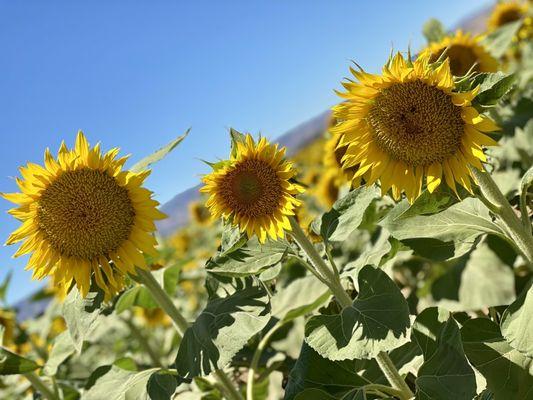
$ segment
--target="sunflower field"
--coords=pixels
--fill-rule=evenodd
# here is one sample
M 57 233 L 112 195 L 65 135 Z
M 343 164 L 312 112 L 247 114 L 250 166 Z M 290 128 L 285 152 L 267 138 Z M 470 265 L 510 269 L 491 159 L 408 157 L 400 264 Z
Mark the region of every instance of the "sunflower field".
M 350 76 L 337 87 L 339 100 L 321 137 L 287 157 L 286 149 L 262 137 L 230 129 L 231 152 L 226 158 L 209 164 L 212 171 L 202 177 L 201 198 L 189 204 L 190 222 L 168 237 L 159 235 L 155 223 L 166 218 L 144 181 L 160 159 L 179 149 L 188 132 L 126 170 L 119 148 L 104 149 L 79 131 L 72 145 L 63 143 L 57 151 L 44 150 L 44 161 L 21 166 L 17 192 L 0 194 L 15 206 L 8 212 L 21 223 L 5 243 L 18 246 L 13 256 L 28 255 L 27 267 L 35 280 L 47 279 L 47 286 L 27 303 L 46 304 L 44 311 L 26 320 L 6 306 L 0 310 L 0 399 L 93 400 L 362 400 L 366 399 L 507 400 L 533 399 L 533 5 L 529 2 L 509 1 L 496 4 L 483 34 L 447 30 L 435 19 L 423 26 L 426 48 L 394 50 L 376 75 L 355 63 L 346 66 Z M 0 297 L 4 298 L 9 282 L 0 285 Z

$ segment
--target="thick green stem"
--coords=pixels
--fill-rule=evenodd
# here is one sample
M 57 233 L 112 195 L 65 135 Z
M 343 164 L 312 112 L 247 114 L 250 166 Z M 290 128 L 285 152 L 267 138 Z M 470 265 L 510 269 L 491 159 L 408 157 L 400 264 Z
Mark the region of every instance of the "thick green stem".
M 154 277 L 151 272 L 137 267 L 136 271 L 137 277 L 146 287 L 150 292 L 156 302 L 172 320 L 178 334 L 182 338 L 189 325 L 187 321 L 176 307 L 171 299 Z M 219 382 L 225 389 L 229 400 L 244 400 L 242 396 L 237 390 L 233 384 L 222 370 L 215 370 L 214 374 Z
M 30 372 L 23 375 L 28 379 L 28 381 L 32 384 L 33 388 L 40 392 L 43 397 L 49 400 L 59 400 L 52 390 L 45 384 L 37 374 L 33 372 Z
M 481 193 L 480 199 L 500 220 L 504 226 L 511 243 L 513 243 L 519 252 L 526 260 L 531 268 L 533 268 L 533 235 L 528 231 L 494 181 L 489 173 L 480 171 L 475 168 L 471 168 L 472 173 L 479 186 Z
M 218 381 L 223 387 L 225 392 L 226 397 L 231 400 L 244 400 L 240 392 L 236 388 L 224 371 L 219 369 L 215 370 L 214 374 Z
M 376 357 L 377 362 L 385 376 L 391 385 L 401 393 L 399 395 L 401 400 L 408 400 L 414 396 L 410 389 L 401 376 L 398 371 L 394 364 L 388 355 L 384 352 L 380 352 Z
M 348 295 L 342 286 L 339 276 L 329 268 L 322 257 L 317 251 L 315 247 L 309 240 L 295 219 L 290 218 L 292 231 L 291 235 L 310 260 L 312 264 L 320 274 L 326 280 L 331 291 L 339 303 L 343 308 L 352 306 L 352 300 Z M 378 364 L 393 387 L 402 393 L 402 400 L 412 398 L 413 394 L 386 353 L 380 352 L 376 358 Z
M 265 349 L 269 342 L 272 336 L 276 331 L 284 325 L 282 323 L 278 322 L 273 328 L 269 330 L 267 334 L 262 338 L 257 347 L 254 353 L 248 372 L 247 385 L 246 396 L 246 400 L 253 400 L 253 391 L 255 380 L 255 374 L 258 368 L 259 361 L 264 349 Z
M 149 291 L 156 302 L 172 320 L 175 327 L 182 338 L 189 325 L 187 321 L 178 310 L 168 295 L 154 277 L 152 273 L 148 270 L 137 268 L 136 272 L 137 276 Z
M 328 266 L 320 254 L 319 254 L 314 246 L 307 237 L 297 222 L 294 218 L 290 218 L 291 226 L 291 234 L 298 245 L 308 257 L 312 265 L 316 270 L 324 279 L 327 282 L 328 286 L 338 302 L 343 307 L 349 307 L 352 303 L 352 301 L 342 286 L 338 277 Z
M 160 368 L 164 368 L 164 367 L 160 360 L 158 355 L 155 351 L 150 344 L 147 339 L 132 321 L 128 319 L 124 319 L 124 321 L 128 326 L 130 331 L 137 340 L 139 344 L 143 349 L 147 353 L 151 360 L 153 365 Z

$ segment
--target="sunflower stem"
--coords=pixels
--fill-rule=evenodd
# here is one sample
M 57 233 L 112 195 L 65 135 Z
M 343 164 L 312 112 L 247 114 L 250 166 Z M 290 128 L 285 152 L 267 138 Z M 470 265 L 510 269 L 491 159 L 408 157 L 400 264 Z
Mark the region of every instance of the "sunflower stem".
M 54 393 L 42 380 L 35 372 L 30 372 L 23 375 L 26 377 L 26 378 L 37 391 L 40 392 L 43 397 L 49 400 L 60 400 Z
M 533 236 L 526 228 L 496 184 L 489 173 L 481 171 L 475 168 L 470 168 L 482 194 L 477 196 L 499 219 L 502 223 L 509 238 L 519 252 L 525 259 L 531 268 L 533 268 Z
M 190 327 L 187 321 L 176 307 L 172 300 L 157 281 L 151 272 L 151 271 L 136 267 L 137 278 L 144 284 L 151 294 L 156 302 L 172 320 L 180 339 L 182 339 L 186 330 Z M 224 371 L 218 369 L 214 371 L 214 375 L 220 384 L 220 385 L 224 387 L 229 400 L 244 400 Z
M 380 368 L 387 379 L 392 386 L 400 392 L 399 396 L 401 400 L 408 400 L 414 396 L 412 392 L 409 387 L 399 373 L 399 372 L 387 353 L 381 352 L 376 356 L 376 360 Z
M 151 271 L 137 267 L 136 270 L 137 276 L 149 291 L 156 302 L 172 320 L 174 325 L 180 336 L 182 338 L 189 325 L 187 321 L 176 307 L 168 295 L 157 281 L 151 272 Z
M 322 257 L 317 251 L 315 247 L 307 237 L 295 219 L 291 216 L 290 221 L 292 230 L 290 233 L 300 248 L 305 253 L 316 270 L 324 279 L 324 280 L 339 303 L 343 308 L 351 306 L 352 301 L 342 286 L 340 280 L 337 276 L 328 266 Z
M 248 372 L 246 394 L 246 400 L 254 400 L 253 395 L 253 391 L 255 380 L 255 375 L 258 368 L 259 361 L 262 354 L 264 350 L 270 341 L 272 335 L 280 329 L 284 324 L 279 322 L 273 326 L 273 328 L 269 330 L 261 340 L 258 345 L 254 353 Z
M 312 264 L 327 282 L 328 286 L 338 302 L 344 308 L 352 306 L 352 300 L 348 295 L 341 284 L 339 275 L 330 269 L 322 257 L 317 251 L 315 247 L 307 237 L 295 219 L 291 217 L 290 220 L 292 229 L 291 234 L 298 245 L 304 252 L 310 260 Z M 388 356 L 385 352 L 381 352 L 376 356 L 376 360 L 386 377 L 393 387 L 402 393 L 402 400 L 411 398 L 413 395 L 409 388 Z
M 219 383 L 223 386 L 225 393 L 226 397 L 230 400 L 244 400 L 241 394 L 237 389 L 224 371 L 220 369 L 214 370 L 214 375 L 217 379 Z

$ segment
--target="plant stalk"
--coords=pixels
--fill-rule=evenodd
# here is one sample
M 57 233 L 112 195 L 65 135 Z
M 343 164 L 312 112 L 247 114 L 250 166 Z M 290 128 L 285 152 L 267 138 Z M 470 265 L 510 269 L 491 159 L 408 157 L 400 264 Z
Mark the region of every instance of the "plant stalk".
M 376 356 L 376 360 L 380 368 L 391 385 L 401 393 L 398 394 L 401 400 L 406 400 L 410 399 L 414 396 L 409 387 L 399 373 L 396 367 L 386 352 L 381 352 Z
M 246 400 L 253 400 L 253 391 L 255 380 L 255 375 L 258 368 L 259 361 L 264 349 L 265 349 L 274 333 L 283 326 L 283 323 L 277 322 L 267 333 L 261 340 L 258 345 L 254 353 L 248 372 L 247 383 L 246 396 Z
M 533 237 L 516 214 L 511 206 L 494 181 L 489 173 L 481 171 L 475 168 L 470 169 L 479 187 L 482 195 L 477 197 L 497 216 L 504 226 L 507 234 L 518 251 L 525 259 L 531 268 L 533 268 Z
M 317 251 L 314 245 L 310 241 L 297 222 L 294 218 L 290 217 L 291 229 L 291 235 L 310 260 L 311 264 L 324 279 L 336 299 L 343 308 L 348 307 L 352 304 L 352 300 L 348 295 L 342 286 L 340 280 L 337 276 L 328 266 L 322 257 Z
M 53 392 L 42 380 L 35 372 L 31 372 L 24 374 L 24 375 L 29 382 L 30 382 L 34 389 L 35 389 L 41 393 L 43 397 L 49 400 L 59 400 L 57 396 Z
M 137 267 L 136 270 L 137 276 L 149 291 L 156 302 L 172 320 L 174 325 L 180 336 L 182 338 L 189 325 L 187 321 L 176 307 L 168 295 L 154 277 L 151 271 L 143 269 Z
M 328 282 L 328 286 L 338 302 L 344 308 L 352 306 L 352 300 L 348 295 L 342 286 L 339 276 L 332 271 L 325 262 L 321 255 L 317 251 L 315 247 L 307 237 L 295 219 L 291 217 L 290 220 L 292 229 L 291 234 L 298 245 L 304 252 L 310 260 L 312 264 L 324 279 Z M 410 399 L 414 395 L 411 391 L 386 353 L 382 352 L 377 355 L 376 360 L 386 377 L 393 387 L 402 393 L 402 400 Z
M 187 321 L 176 307 L 171 299 L 154 277 L 151 271 L 136 267 L 137 278 L 143 283 L 150 292 L 156 302 L 172 320 L 180 339 L 183 338 L 185 331 L 188 329 L 189 325 Z M 223 371 L 219 369 L 214 371 L 214 375 L 219 382 L 225 389 L 229 400 L 244 400 L 242 396 L 237 390 L 231 381 Z

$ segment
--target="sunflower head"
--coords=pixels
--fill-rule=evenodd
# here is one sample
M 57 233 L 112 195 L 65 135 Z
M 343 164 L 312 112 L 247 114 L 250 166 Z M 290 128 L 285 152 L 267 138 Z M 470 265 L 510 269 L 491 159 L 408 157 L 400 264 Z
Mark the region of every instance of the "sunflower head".
M 432 63 L 437 61 L 442 55 L 446 51 L 445 55 L 449 60 L 452 75 L 457 76 L 462 76 L 471 70 L 479 72 L 495 72 L 498 68 L 498 61 L 488 53 L 481 42 L 481 36 L 472 36 L 468 33 L 463 33 L 460 29 L 453 34 L 445 37 L 439 42 L 433 42 L 421 52 L 421 56 L 425 57 L 429 56 L 429 61 Z
M 207 225 L 211 220 L 209 211 L 202 202 L 198 201 L 194 201 L 189 204 L 189 213 L 192 220 L 198 224 L 203 225 Z
M 152 234 L 155 230 L 154 220 L 165 218 L 157 209 L 158 203 L 151 198 L 152 193 L 141 186 L 150 171 L 133 172 L 122 170 L 127 157 L 117 158 L 119 150 L 115 148 L 105 154 L 101 153 L 100 146 L 91 147 L 81 131 L 77 137 L 75 147 L 70 150 L 62 143 L 56 158 L 46 149 L 43 166 L 31 163 L 19 169 L 22 177 L 16 180 L 21 192 L 1 195 L 19 206 L 9 212 L 22 222 L 21 226 L 9 236 L 7 244 L 22 243 L 15 256 L 31 254 L 26 268 L 32 269 L 34 279 L 41 279 L 50 275 L 54 285 L 62 291 L 68 291 L 74 283 L 84 297 L 88 293 L 92 280 L 105 292 L 107 300 L 123 287 L 125 274 L 135 272 L 135 267 L 147 268 L 143 254 L 157 255 L 155 248 L 156 242 Z
M 135 316 L 141 320 L 142 324 L 148 327 L 153 328 L 160 326 L 163 327 L 168 327 L 171 325 L 171 321 L 167 314 L 160 308 L 146 309 L 142 307 L 135 307 L 134 312 Z
M 403 191 L 411 202 L 418 198 L 425 180 L 429 192 L 433 191 L 444 181 L 455 191 L 457 182 L 471 192 L 469 165 L 482 169 L 482 162 L 486 161 L 482 146 L 496 144 L 486 133 L 499 129 L 491 119 L 478 113 L 471 103 L 478 92 L 478 88 L 464 92 L 455 92 L 455 86 L 448 59 L 438 64 L 431 63 L 428 56 L 423 56 L 412 62 L 398 53 L 388 61 L 380 76 L 351 69 L 356 80 L 342 83 L 347 92 L 339 93 L 346 101 L 334 107 L 333 111 L 340 122 L 330 131 L 340 137 L 340 143 L 348 146 L 342 161 L 344 170 L 358 165 L 354 179 L 363 176 L 368 186 L 380 180 L 382 192 L 386 193 L 391 188 L 394 199 L 399 199 Z
M 489 30 L 497 29 L 509 23 L 517 21 L 524 17 L 527 13 L 528 9 L 528 4 L 524 2 L 518 1 L 501 1 L 496 4 L 493 9 L 488 21 L 488 26 Z
M 176 232 L 170 239 L 170 244 L 177 254 L 182 255 L 188 251 L 190 247 L 191 241 L 191 237 L 186 230 L 181 229 Z
M 325 207 L 329 209 L 337 200 L 340 192 L 338 182 L 338 176 L 335 172 L 331 171 L 326 171 L 321 177 L 318 183 L 316 190 L 316 195 L 320 203 Z
M 285 149 L 278 149 L 278 145 L 271 144 L 263 137 L 256 143 L 249 133 L 242 141 L 236 141 L 230 159 L 215 165 L 213 172 L 203 177 L 204 186 L 201 191 L 209 195 L 206 205 L 214 218 L 222 217 L 231 221 L 250 237 L 256 235 L 260 242 L 264 243 L 269 235 L 271 239 L 284 238 L 284 230 L 290 230 L 290 224 L 288 216 L 293 215 L 296 207 L 301 203 L 294 196 L 303 192 L 303 187 L 290 181 L 296 174 L 293 164 L 284 159 Z

